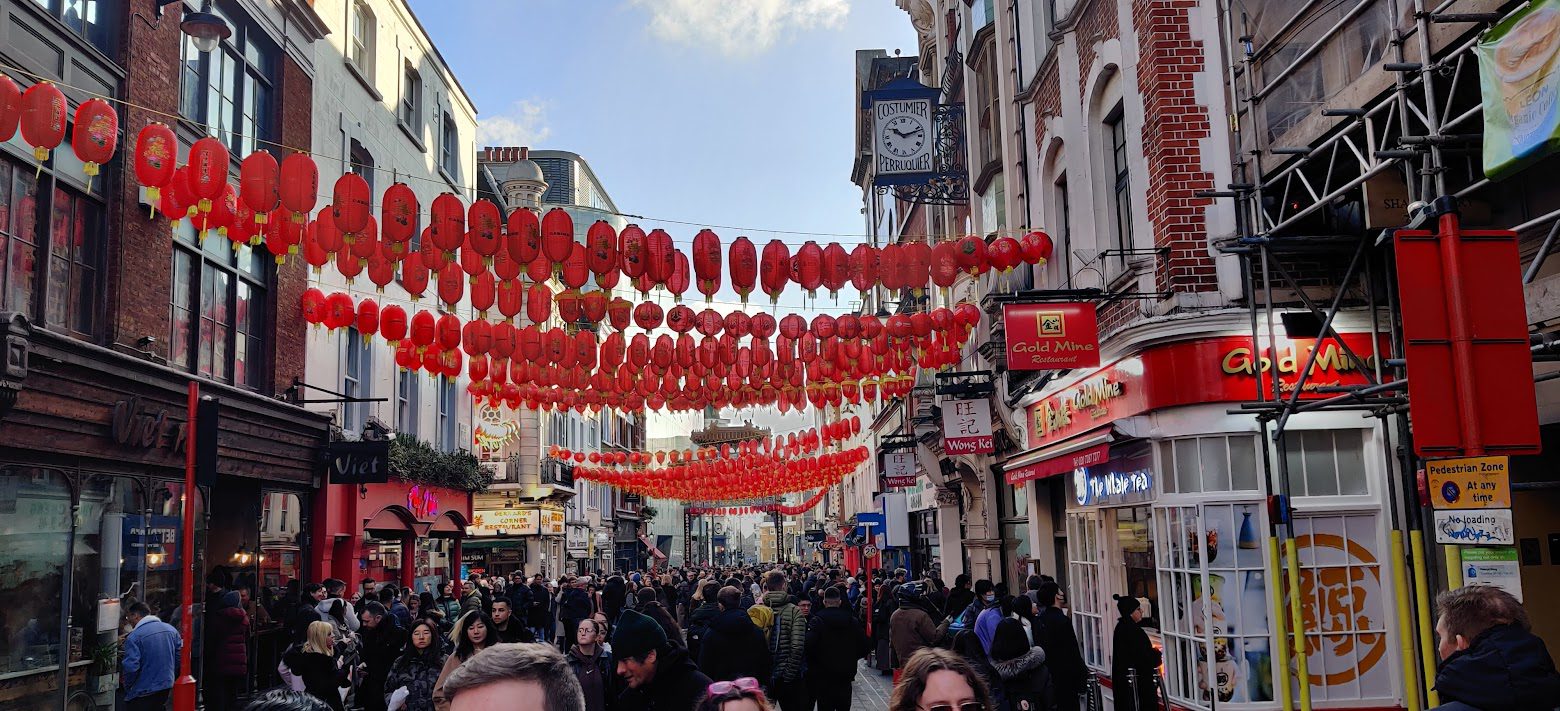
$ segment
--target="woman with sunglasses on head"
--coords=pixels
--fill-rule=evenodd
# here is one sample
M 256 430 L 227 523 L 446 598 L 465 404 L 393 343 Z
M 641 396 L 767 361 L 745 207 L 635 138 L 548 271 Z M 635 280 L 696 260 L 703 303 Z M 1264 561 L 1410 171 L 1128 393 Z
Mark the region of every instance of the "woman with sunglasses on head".
M 758 680 L 752 677 L 743 677 L 730 681 L 717 681 L 707 687 L 706 695 L 697 707 L 697 711 L 772 711 L 773 708 L 767 699 Z
M 968 661 L 954 652 L 936 648 L 923 648 L 915 653 L 904 667 L 899 681 L 894 688 L 889 699 L 888 711 L 997 711 L 985 681 Z

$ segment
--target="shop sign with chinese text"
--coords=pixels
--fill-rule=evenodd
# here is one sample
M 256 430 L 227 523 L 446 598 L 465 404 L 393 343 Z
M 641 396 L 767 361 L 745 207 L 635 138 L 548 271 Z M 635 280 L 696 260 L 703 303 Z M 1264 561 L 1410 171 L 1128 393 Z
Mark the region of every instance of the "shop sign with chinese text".
M 1003 315 L 1007 349 L 1007 369 L 1017 371 L 1069 369 L 1099 367 L 1100 359 L 1097 316 L 1094 303 L 1049 303 L 1045 304 L 1007 304 Z
M 916 480 L 916 464 L 914 452 L 891 452 L 884 455 L 883 473 L 885 489 L 914 487 Z
M 953 400 L 944 402 L 942 409 L 945 453 L 952 455 L 991 453 L 995 450 L 989 400 L 988 399 Z
M 1510 508 L 1509 458 L 1503 455 L 1426 461 L 1425 467 L 1428 478 L 1432 506 L 1437 509 L 1491 509 Z
M 534 509 L 502 508 L 500 509 L 475 510 L 467 532 L 472 536 L 525 535 L 537 535 L 539 528 L 538 510 Z

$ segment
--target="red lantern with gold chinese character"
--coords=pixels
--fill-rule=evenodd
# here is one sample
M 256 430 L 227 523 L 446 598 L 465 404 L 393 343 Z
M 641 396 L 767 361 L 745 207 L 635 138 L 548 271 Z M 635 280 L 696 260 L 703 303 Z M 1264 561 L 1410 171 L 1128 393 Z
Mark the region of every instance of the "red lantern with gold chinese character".
M 1051 258 L 1054 247 L 1052 240 L 1045 232 L 1035 231 L 1026 234 L 1018 241 L 1023 261 L 1031 265 L 1043 265 Z
M 543 284 L 535 283 L 529 289 L 526 299 L 526 310 L 529 320 L 535 324 L 545 324 L 551 316 L 553 297 L 551 290 Z
M 669 234 L 660 229 L 654 229 L 645 238 L 646 262 L 646 274 L 652 283 L 659 285 L 664 285 L 671 279 L 676 267 L 675 255 L 676 250 Z
M 99 167 L 111 160 L 116 150 L 119 125 L 117 114 L 108 102 L 99 98 L 90 98 L 78 106 L 75 116 L 71 144 L 76 157 L 84 163 L 83 172 L 88 176 L 87 187 L 90 192 L 91 178 L 99 174 Z
M 415 234 L 420 206 L 415 192 L 406 183 L 398 182 L 386 189 L 382 196 L 381 215 L 379 223 L 382 237 L 389 244 L 393 254 L 406 255 L 407 245 Z
M 569 257 L 574 248 L 574 232 L 572 219 L 568 213 L 560 208 L 551 208 L 541 219 L 542 252 L 553 265 L 555 269 Z
M 597 220 L 586 230 L 586 265 L 591 273 L 595 275 L 599 286 L 606 288 L 602 283 L 606 275 L 618 269 L 617 234 L 609 223 L 603 220 Z
M 332 197 L 331 212 L 337 228 L 341 230 L 349 243 L 355 241 L 357 236 L 366 229 L 370 214 L 370 189 L 365 179 L 356 173 L 348 172 L 339 177 L 334 184 Z
M 465 208 L 459 197 L 449 192 L 443 192 L 435 198 L 431 206 L 430 235 L 435 246 L 446 254 L 452 254 L 458 250 L 465 240 Z
M 484 265 L 491 265 L 500 245 L 500 234 L 503 227 L 503 220 L 497 205 L 486 199 L 479 199 L 472 203 L 468 213 L 469 242 L 472 249 L 481 256 Z
M 781 240 L 771 240 L 763 249 L 759 272 L 763 291 L 770 297 L 771 303 L 776 303 L 790 279 L 791 261 L 788 247 Z
M 186 177 L 191 192 L 198 200 L 197 206 L 200 212 L 208 214 L 211 210 L 211 203 L 219 197 L 227 183 L 229 163 L 229 153 L 225 144 L 213 137 L 206 137 L 195 141 L 190 150 Z
M 706 296 L 707 302 L 719 290 L 721 279 L 722 253 L 719 236 L 711 230 L 703 229 L 698 232 L 694 238 L 692 246 L 692 264 L 696 278 L 698 291 Z
M 643 230 L 635 224 L 629 224 L 618 234 L 618 254 L 623 275 L 631 279 L 637 279 L 646 273 L 647 264 L 646 257 L 646 240 L 647 236 Z
M 22 95 L 20 105 L 20 129 L 24 141 L 33 147 L 34 156 L 40 163 L 48 158 L 51 151 L 60 145 L 64 138 L 67 120 L 67 103 L 61 91 L 52 82 L 42 81 L 28 88 Z
M 507 244 L 511 258 L 518 264 L 527 265 L 536 260 L 540 253 L 541 239 L 540 224 L 536 214 L 529 209 L 517 208 L 508 217 Z
M 176 168 L 176 139 L 171 128 L 165 124 L 154 122 L 146 126 L 138 133 L 135 151 L 135 173 L 138 182 L 147 189 L 148 200 L 154 207 L 159 205 L 162 191 L 172 183 Z M 0 140 L 8 140 L 9 136 L 4 135 L 3 116 L 0 116 Z M 4 110 L 4 92 L 0 90 L 0 111 Z M 180 216 L 171 216 L 177 220 Z
M 19 124 L 21 109 L 21 92 L 13 80 L 0 73 L 0 142 L 8 141 L 14 136 Z

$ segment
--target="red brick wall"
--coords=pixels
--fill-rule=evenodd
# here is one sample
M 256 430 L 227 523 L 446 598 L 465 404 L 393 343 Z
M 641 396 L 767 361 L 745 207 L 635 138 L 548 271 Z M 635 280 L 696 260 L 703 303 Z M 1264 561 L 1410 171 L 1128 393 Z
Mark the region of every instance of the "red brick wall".
M 1144 103 L 1144 121 L 1141 134 L 1148 175 L 1144 184 L 1155 246 L 1170 248 L 1168 256 L 1158 261 L 1157 290 L 1210 291 L 1218 288 L 1214 262 L 1208 251 L 1204 209 L 1211 199 L 1192 197 L 1195 191 L 1214 188 L 1211 174 L 1202 169 L 1202 141 L 1210 135 L 1210 121 L 1207 108 L 1196 103 L 1193 75 L 1205 67 L 1203 41 L 1191 39 L 1188 10 L 1196 6 L 1196 0 L 1136 0 L 1133 4 L 1133 21 L 1139 47 L 1138 88 Z
M 273 292 L 274 389 L 278 393 L 290 386 L 295 378 L 302 379 L 304 372 L 307 327 L 301 313 L 301 295 L 308 285 L 308 268 L 299 254 L 288 258 L 285 264 L 278 267 Z M 280 141 L 284 146 L 312 147 L 312 80 L 292 58 L 284 55 L 281 70 Z
M 146 17 L 155 17 L 154 0 L 133 0 L 127 9 L 127 35 L 124 43 L 125 97 L 132 105 L 120 107 L 125 144 L 118 164 L 122 171 L 110 216 L 105 292 L 107 300 L 108 327 L 105 334 L 110 345 L 132 346 L 145 335 L 157 338 L 151 350 L 164 359 L 168 355 L 171 264 L 171 233 L 168 221 L 160 215 L 152 220 L 139 204 L 139 184 L 135 181 L 132 154 L 137 133 L 150 122 L 174 123 L 168 115 L 178 113 L 178 78 L 181 72 L 179 15 L 181 5 L 168 6 L 160 26 L 153 28 L 128 14 L 137 12 Z

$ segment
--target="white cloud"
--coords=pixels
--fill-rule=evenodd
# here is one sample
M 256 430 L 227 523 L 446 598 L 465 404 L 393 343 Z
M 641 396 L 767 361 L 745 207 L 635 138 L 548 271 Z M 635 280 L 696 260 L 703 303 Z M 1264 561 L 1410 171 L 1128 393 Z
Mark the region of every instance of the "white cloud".
M 759 54 L 773 47 L 777 41 L 798 31 L 817 29 L 836 29 L 842 26 L 849 11 L 848 0 L 630 0 L 631 4 L 645 9 L 651 14 L 647 30 L 653 35 L 669 42 L 712 48 L 725 56 L 744 57 Z
M 550 136 L 550 128 L 546 123 L 547 102 L 528 99 L 515 101 L 504 113 L 478 118 L 478 145 L 502 147 L 517 146 L 536 146 Z

